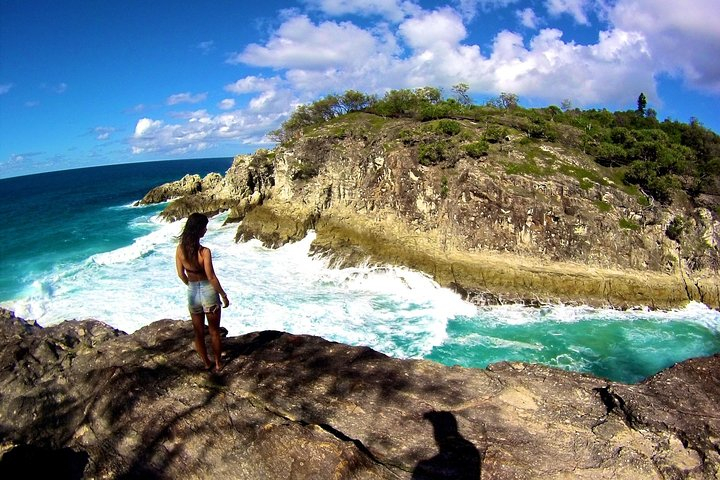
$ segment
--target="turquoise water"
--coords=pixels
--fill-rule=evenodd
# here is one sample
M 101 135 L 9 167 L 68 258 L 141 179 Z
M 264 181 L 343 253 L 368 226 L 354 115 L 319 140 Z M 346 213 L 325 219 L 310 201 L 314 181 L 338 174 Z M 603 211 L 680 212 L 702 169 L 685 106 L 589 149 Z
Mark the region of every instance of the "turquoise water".
M 557 305 L 535 308 L 512 305 L 478 308 L 463 301 L 453 292 L 439 287 L 426 275 L 403 268 L 366 266 L 346 269 L 331 268 L 325 259 L 308 255 L 314 234 L 301 241 L 271 251 L 256 241 L 234 243 L 236 225 L 223 225 L 224 214 L 212 219 L 204 243 L 212 249 L 218 274 L 233 304 L 223 312 L 223 324 L 233 336 L 265 328 L 310 334 L 355 345 L 365 345 L 400 358 L 427 358 L 449 365 L 480 367 L 503 360 L 534 362 L 633 383 L 684 359 L 720 352 L 720 313 L 695 303 L 671 312 L 619 311 Z M 187 318 L 183 286 L 175 275 L 173 254 L 182 222 L 166 223 L 157 218 L 164 205 L 137 207 L 131 205 L 154 186 L 190 173 L 225 172 L 232 159 L 160 162 L 92 168 L 0 180 L 0 199 L 9 214 L 0 226 L 0 241 L 5 247 L 0 257 L 0 305 L 47 326 L 71 318 L 97 318 L 128 333 L 161 318 Z

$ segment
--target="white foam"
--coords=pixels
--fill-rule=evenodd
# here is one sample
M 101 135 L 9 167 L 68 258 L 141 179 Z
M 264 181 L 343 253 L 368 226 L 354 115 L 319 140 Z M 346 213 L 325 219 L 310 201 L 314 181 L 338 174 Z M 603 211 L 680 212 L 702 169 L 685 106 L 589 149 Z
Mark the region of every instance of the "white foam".
M 203 244 L 212 250 L 216 271 L 231 300 L 231 306 L 223 311 L 222 323 L 232 335 L 267 329 L 319 335 L 332 340 L 358 345 L 368 345 L 387 354 L 402 357 L 422 357 L 445 340 L 447 321 L 457 315 L 476 315 L 476 308 L 460 299 L 456 293 L 440 287 L 426 275 L 406 269 L 393 267 L 329 268 L 326 259 L 308 256 L 314 233 L 299 241 L 274 250 L 265 248 L 257 241 L 234 243 L 236 225 L 223 225 L 225 214 L 212 218 Z M 56 272 L 41 279 L 18 301 L 10 306 L 18 315 L 35 319 L 43 326 L 73 318 L 97 318 L 129 333 L 153 321 L 164 318 L 186 319 L 185 288 L 176 276 L 174 262 L 176 239 L 184 222 L 163 223 L 152 217 L 138 222 L 154 224 L 154 229 L 128 246 L 93 256 L 82 264 L 59 267 Z
M 344 269 L 330 268 L 326 259 L 309 255 L 314 232 L 302 240 L 273 250 L 265 248 L 257 240 L 241 243 L 234 242 L 236 224 L 223 225 L 227 215 L 220 215 L 211 219 L 203 244 L 212 250 L 216 271 L 230 298 L 231 306 L 223 311 L 222 323 L 232 335 L 267 329 L 317 335 L 333 340 L 356 345 L 367 345 L 395 357 L 423 357 L 447 340 L 449 320 L 491 325 L 520 325 L 538 323 L 564 324 L 583 321 L 632 321 L 636 319 L 696 322 L 715 332 L 720 332 L 720 313 L 698 303 L 691 303 L 686 308 L 669 312 L 600 310 L 585 306 L 550 306 L 539 308 L 509 305 L 478 308 L 462 300 L 458 294 L 439 286 L 427 275 L 404 268 L 364 266 Z M 176 275 L 173 259 L 178 237 L 184 221 L 167 223 L 147 210 L 138 210 L 138 215 L 131 223 L 141 234 L 131 245 L 93 256 L 81 263 L 58 266 L 55 271 L 35 281 L 18 301 L 3 305 L 15 311 L 17 315 L 48 325 L 72 318 L 97 318 L 129 333 L 162 318 L 188 319 L 184 287 Z M 457 343 L 479 348 L 507 347 L 530 352 L 543 350 L 543 345 L 478 336 L 469 331 L 464 339 L 452 339 Z M 566 365 L 568 358 L 556 359 L 558 365 Z

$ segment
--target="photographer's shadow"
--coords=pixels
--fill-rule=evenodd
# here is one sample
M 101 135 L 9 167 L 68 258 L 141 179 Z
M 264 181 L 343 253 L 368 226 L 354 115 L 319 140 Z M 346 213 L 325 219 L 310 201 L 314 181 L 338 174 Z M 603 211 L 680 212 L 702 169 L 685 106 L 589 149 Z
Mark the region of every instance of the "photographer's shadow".
M 458 430 L 457 420 L 452 413 L 444 411 L 429 411 L 422 416 L 433 424 L 434 436 L 440 452 L 432 458 L 418 462 L 412 474 L 412 480 L 446 479 L 475 480 L 479 479 L 481 474 L 481 455 L 478 449 L 469 441 L 461 436 Z

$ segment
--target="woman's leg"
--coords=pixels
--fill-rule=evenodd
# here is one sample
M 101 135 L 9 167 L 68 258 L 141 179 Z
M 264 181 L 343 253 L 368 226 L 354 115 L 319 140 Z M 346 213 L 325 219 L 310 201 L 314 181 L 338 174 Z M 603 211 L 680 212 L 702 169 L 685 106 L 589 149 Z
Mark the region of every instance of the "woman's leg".
M 207 316 L 212 349 L 213 351 L 215 362 L 215 370 L 220 371 L 223 366 L 221 362 L 222 346 L 220 331 L 220 326 L 221 310 L 220 306 L 216 306 L 214 310 L 206 314 Z
M 205 333 L 204 329 L 205 317 L 205 313 L 197 313 L 199 314 L 192 313 L 191 315 L 194 332 L 194 343 L 196 350 L 207 369 L 212 368 L 212 363 L 208 357 L 205 342 Z

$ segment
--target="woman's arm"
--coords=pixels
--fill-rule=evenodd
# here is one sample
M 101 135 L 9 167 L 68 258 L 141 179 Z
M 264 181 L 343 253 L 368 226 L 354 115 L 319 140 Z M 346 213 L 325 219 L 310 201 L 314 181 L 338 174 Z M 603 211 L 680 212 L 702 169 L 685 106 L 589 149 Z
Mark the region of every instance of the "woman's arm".
M 201 257 L 203 261 L 203 267 L 208 280 L 222 299 L 224 308 L 229 306 L 229 301 L 226 294 L 219 281 L 214 271 L 211 252 L 209 248 L 205 247 L 201 253 Z
M 188 285 L 189 280 L 182 263 L 181 251 L 181 247 L 179 244 L 176 250 L 175 261 L 176 265 L 176 269 L 178 277 L 180 278 L 185 285 Z

